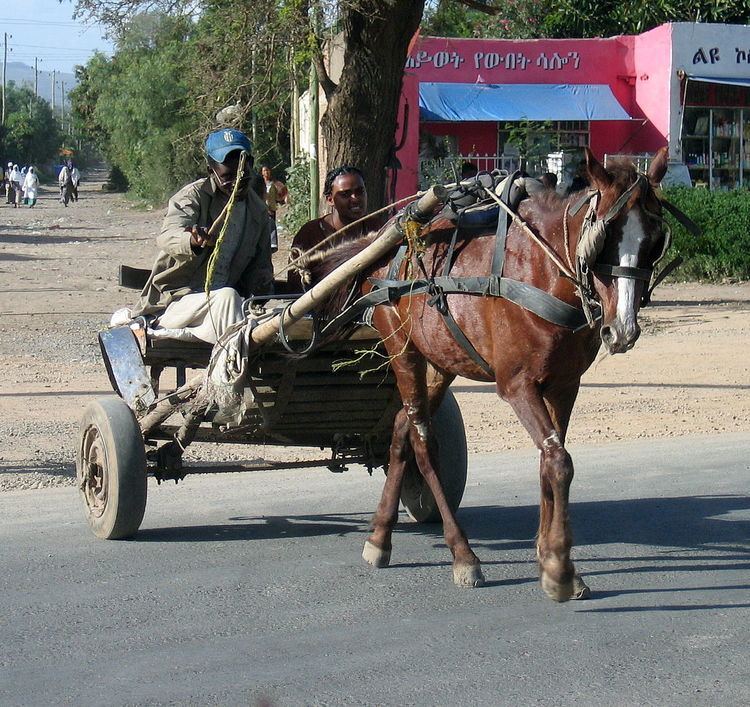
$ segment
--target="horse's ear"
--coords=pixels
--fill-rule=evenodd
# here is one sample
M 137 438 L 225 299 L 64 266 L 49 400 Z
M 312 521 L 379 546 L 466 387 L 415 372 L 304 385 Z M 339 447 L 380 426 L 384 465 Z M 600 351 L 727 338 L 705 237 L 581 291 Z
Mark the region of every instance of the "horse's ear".
M 668 147 L 666 146 L 659 149 L 650 164 L 647 174 L 649 180 L 653 186 L 658 186 L 662 180 L 666 173 L 668 164 Z
M 587 169 L 591 185 L 597 187 L 601 192 L 611 185 L 612 180 L 604 168 L 602 164 L 598 161 L 589 147 L 584 147 L 585 153 Z

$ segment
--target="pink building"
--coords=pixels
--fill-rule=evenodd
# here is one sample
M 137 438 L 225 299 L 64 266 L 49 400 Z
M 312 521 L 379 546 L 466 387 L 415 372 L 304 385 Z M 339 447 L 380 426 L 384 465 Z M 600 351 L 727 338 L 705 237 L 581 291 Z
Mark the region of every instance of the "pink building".
M 414 193 L 419 184 L 450 173 L 450 166 L 469 160 L 481 169 L 525 167 L 531 174 L 555 171 L 563 184 L 570 181 L 580 160 L 583 146 L 588 144 L 599 158 L 620 154 L 635 155 L 644 161 L 659 148 L 668 144 L 671 160 L 669 177 L 673 182 L 728 189 L 750 186 L 750 26 L 676 23 L 663 25 L 641 35 L 594 39 L 497 40 L 424 37 L 416 40 L 407 61 L 402 98 L 401 118 L 395 141 L 402 145 L 397 155 L 401 164 L 392 193 L 399 198 Z

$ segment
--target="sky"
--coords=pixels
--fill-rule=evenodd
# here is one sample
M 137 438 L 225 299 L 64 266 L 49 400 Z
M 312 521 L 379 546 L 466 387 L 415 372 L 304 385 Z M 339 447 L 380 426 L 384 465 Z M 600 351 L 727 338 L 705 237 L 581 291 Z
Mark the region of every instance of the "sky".
M 39 59 L 38 67 L 40 72 L 56 70 L 72 73 L 75 65 L 84 64 L 97 49 L 110 56 L 114 47 L 104 36 L 104 30 L 101 26 L 88 24 L 72 18 L 74 3 L 69 0 L 65 0 L 61 3 L 56 0 L 3 0 L 0 4 L 0 62 L 2 58 L 3 33 L 9 34 L 7 62 L 22 62 L 33 67 L 35 57 Z

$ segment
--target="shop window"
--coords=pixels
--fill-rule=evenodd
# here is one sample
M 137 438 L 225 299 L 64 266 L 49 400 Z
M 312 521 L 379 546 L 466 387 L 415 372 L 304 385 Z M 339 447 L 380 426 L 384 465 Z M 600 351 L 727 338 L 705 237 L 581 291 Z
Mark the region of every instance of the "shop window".
M 717 107 L 703 107 L 687 106 L 684 110 L 682 140 L 682 147 L 684 159 L 694 186 L 714 189 L 729 190 L 750 186 L 750 158 L 747 153 L 750 149 L 750 109 Z

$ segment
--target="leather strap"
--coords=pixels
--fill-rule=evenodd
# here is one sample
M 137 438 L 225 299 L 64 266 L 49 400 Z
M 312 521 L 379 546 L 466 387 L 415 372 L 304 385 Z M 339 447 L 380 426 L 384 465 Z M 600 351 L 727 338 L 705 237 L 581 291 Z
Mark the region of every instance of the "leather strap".
M 665 199 L 660 197 L 661 205 L 674 216 L 678 222 L 690 232 L 693 236 L 698 237 L 702 235 L 701 228 L 694 223 L 687 215 L 678 208 Z
M 494 370 L 480 354 L 459 326 L 450 312 L 445 291 L 433 281 L 428 284 L 428 293 L 432 296 L 428 301 L 428 306 L 434 306 L 441 315 L 445 324 L 449 331 L 471 359 L 490 377 L 494 378 Z
M 600 263 L 596 263 L 591 269 L 595 272 L 614 277 L 620 277 L 643 280 L 649 283 L 654 270 L 647 268 L 641 268 L 626 266 L 618 266 Z
M 492 261 L 491 274 L 501 277 L 505 258 L 505 251 L 507 234 L 510 216 L 503 212 L 498 214 L 498 222 L 495 237 L 495 248 Z M 510 201 L 510 192 L 514 182 L 520 175 L 520 171 L 515 171 L 511 176 L 507 178 L 500 198 L 503 203 L 508 205 Z

